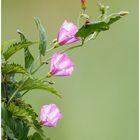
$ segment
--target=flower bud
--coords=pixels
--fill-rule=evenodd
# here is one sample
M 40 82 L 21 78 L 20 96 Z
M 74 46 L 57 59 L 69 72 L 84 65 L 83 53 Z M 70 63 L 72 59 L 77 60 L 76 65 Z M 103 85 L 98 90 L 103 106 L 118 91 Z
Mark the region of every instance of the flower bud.
M 120 16 L 124 16 L 130 13 L 127 11 L 122 11 L 118 14 L 120 14 Z
M 84 10 L 86 10 L 87 5 L 86 0 L 81 0 L 81 8 Z

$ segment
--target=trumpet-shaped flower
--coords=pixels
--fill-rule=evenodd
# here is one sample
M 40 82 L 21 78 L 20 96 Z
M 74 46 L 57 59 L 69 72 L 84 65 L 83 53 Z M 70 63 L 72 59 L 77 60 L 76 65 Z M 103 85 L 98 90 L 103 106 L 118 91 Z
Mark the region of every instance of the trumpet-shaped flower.
M 46 105 L 42 106 L 40 113 L 40 121 L 41 125 L 44 125 L 50 127 L 56 127 L 58 122 L 58 120 L 62 119 L 63 117 L 61 113 L 60 112 L 59 108 L 54 104 L 48 104 L 50 105 Z
M 51 61 L 50 72 L 48 73 L 48 77 L 53 76 L 51 75 L 60 76 L 67 76 L 71 75 L 74 69 L 74 65 L 66 53 L 62 53 L 62 54 L 59 53 L 55 53 L 52 58 Z
M 59 32 L 57 36 L 57 41 L 58 45 L 62 46 L 66 44 L 70 44 L 74 42 L 78 41 L 81 39 L 78 37 L 74 36 L 77 32 L 78 31 L 78 27 L 72 23 L 65 20 L 63 24 L 61 26 Z

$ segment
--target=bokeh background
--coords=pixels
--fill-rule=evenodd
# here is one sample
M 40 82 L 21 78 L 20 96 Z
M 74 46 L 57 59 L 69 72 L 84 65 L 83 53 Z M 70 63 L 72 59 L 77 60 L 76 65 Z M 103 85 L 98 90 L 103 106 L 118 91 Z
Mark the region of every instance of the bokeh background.
M 102 0 L 102 3 L 110 6 L 110 12 L 118 12 L 122 10 L 127 10 L 131 13 L 111 26 L 110 30 L 105 32 L 100 33 L 96 40 L 90 42 L 80 49 L 76 49 L 69 52 L 68 53 L 72 59 L 76 66 L 73 76 L 52 78 L 56 83 L 56 87 L 61 90 L 63 96 L 62 100 L 53 95 L 45 91 L 36 90 L 32 91 L 25 95 L 26 101 L 32 104 L 35 110 L 39 113 L 40 107 L 45 104 L 56 103 L 59 107 L 64 117 L 56 128 L 51 128 L 43 127 L 47 136 L 48 136 L 53 140 L 138 140 L 138 0 Z M 19 29 L 24 32 L 29 40 L 38 41 L 38 33 L 33 18 L 37 15 L 41 20 L 48 33 L 48 40 L 50 41 L 56 37 L 59 28 L 65 19 L 73 22 L 76 24 L 78 15 L 80 14 L 80 0 L 23 0 L 2 0 L 2 42 L 11 39 L 19 39 L 19 37 L 15 30 Z M 97 5 L 97 0 L 88 0 L 88 12 L 92 19 L 96 19 L 99 13 Z M 23 65 L 23 52 L 21 51 L 14 55 L 10 61 L 14 61 Z M 38 77 L 48 72 L 48 67 L 43 67 L 40 72 L 35 75 Z M 38 46 L 31 46 L 30 48 L 36 58 L 38 52 Z

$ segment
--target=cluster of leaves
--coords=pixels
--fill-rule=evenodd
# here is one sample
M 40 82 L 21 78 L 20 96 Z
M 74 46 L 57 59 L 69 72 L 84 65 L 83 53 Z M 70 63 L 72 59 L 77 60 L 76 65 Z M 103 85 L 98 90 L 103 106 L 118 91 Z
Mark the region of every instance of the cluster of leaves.
M 12 140 L 36 140 L 36 138 L 34 138 L 34 135 L 38 135 L 38 140 L 42 140 L 46 139 L 43 133 L 43 131 L 41 127 L 39 122 L 37 120 L 37 115 L 34 111 L 31 105 L 27 104 L 21 100 L 16 98 L 14 98 L 14 100 L 8 105 L 3 105 L 2 108 L 2 126 L 4 133 L 3 138 L 8 138 Z M 33 135 L 29 136 L 28 135 L 30 126 L 31 127 L 33 127 L 36 131 Z
M 33 74 L 34 74 L 31 69 L 33 65 L 34 61 L 34 58 L 29 49 L 29 45 L 30 46 L 36 43 L 31 41 L 27 40 L 24 34 L 18 30 L 17 32 L 19 33 L 20 37 L 20 41 L 18 42 L 9 41 L 5 42 L 2 46 L 2 63 L 1 67 L 2 75 L 2 85 L 1 83 L 2 91 L 2 120 L 3 136 L 3 140 L 5 139 L 16 140 L 44 140 L 46 139 L 40 124 L 37 119 L 38 116 L 34 111 L 31 105 L 27 104 L 23 101 L 22 96 L 29 91 L 35 89 L 39 89 L 48 91 L 53 94 L 57 95 L 58 97 L 62 97 L 61 96 L 57 90 L 52 86 L 53 83 L 45 80 L 45 78 L 41 79 L 36 78 Z M 39 19 L 40 18 L 35 18 L 35 22 L 36 22 L 38 28 L 40 41 L 39 42 L 39 47 L 40 57 L 45 54 L 47 41 L 46 38 L 46 32 Z M 25 65 L 23 66 L 19 64 L 11 63 L 9 63 L 9 60 L 14 54 L 23 49 L 24 51 L 24 57 Z M 35 132 L 35 133 L 29 136 L 29 133 L 30 127 L 34 128 Z M 16 79 L 16 75 L 18 74 L 22 74 L 22 78 L 17 81 Z M 9 46 L 4 52 L 3 50 L 8 46 Z
M 2 46 L 2 87 L 2 121 L 3 135 L 3 139 L 18 140 L 44 140 L 46 139 L 43 133 L 43 131 L 37 119 L 38 116 L 33 109 L 31 105 L 24 102 L 22 96 L 29 91 L 34 89 L 38 89 L 45 90 L 60 97 L 61 97 L 60 93 L 54 88 L 51 81 L 46 80 L 46 77 L 40 79 L 35 77 L 34 74 L 41 67 L 37 67 L 34 71 L 33 68 L 36 64 L 34 57 L 29 49 L 30 46 L 35 44 L 38 42 L 33 42 L 28 40 L 22 32 L 18 30 L 17 32 L 20 36 L 20 42 L 13 42 L 13 40 L 5 42 Z M 108 10 L 107 6 L 99 5 L 99 10 L 100 8 L 101 14 L 98 21 L 90 22 L 89 16 L 84 13 L 81 17 L 85 17 L 85 22 L 83 26 L 79 28 L 79 29 L 75 36 L 79 37 L 83 40 L 82 45 L 77 45 L 80 46 L 84 45 L 88 41 L 95 38 L 97 34 L 110 28 L 110 25 L 117 21 L 128 13 L 126 12 L 121 12 L 113 14 L 107 16 L 107 10 Z M 39 57 L 41 61 L 41 56 L 45 56 L 47 45 L 47 37 L 46 32 L 39 18 L 36 16 L 35 21 L 36 25 L 39 32 Z M 20 50 L 24 50 L 24 59 L 25 65 L 23 66 L 19 64 L 11 63 L 10 64 L 9 60 L 12 56 Z M 35 133 L 29 136 L 29 131 L 31 127 L 35 129 Z M 16 74 L 22 74 L 22 78 L 20 80 L 16 80 Z M 66 51 L 74 48 L 78 46 L 74 46 L 66 50 Z M 44 64 L 40 61 L 40 66 Z M 3 50 L 8 46 L 9 46 L 5 51 Z

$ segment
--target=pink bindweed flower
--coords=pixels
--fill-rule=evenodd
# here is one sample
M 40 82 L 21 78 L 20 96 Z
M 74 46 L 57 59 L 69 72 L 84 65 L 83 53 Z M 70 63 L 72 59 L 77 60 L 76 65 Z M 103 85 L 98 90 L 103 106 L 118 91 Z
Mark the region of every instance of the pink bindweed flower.
M 57 43 L 59 43 L 55 46 L 58 47 L 59 45 L 62 46 L 68 44 L 70 44 L 74 42 L 78 41 L 81 39 L 78 37 L 74 36 L 77 32 L 78 31 L 78 27 L 72 23 L 65 20 L 63 24 L 61 26 L 59 32 L 57 36 Z
M 61 53 L 63 54 L 57 53 L 55 53 L 52 58 L 51 61 L 50 71 L 47 76 L 49 77 L 53 75 L 58 76 L 67 76 L 71 75 L 74 69 L 74 65 L 66 53 Z
M 54 104 L 48 104 L 50 105 L 46 105 L 42 106 L 40 113 L 40 124 L 43 125 L 50 127 L 56 127 L 58 122 L 58 120 L 62 119 L 63 117 L 61 113 L 60 112 L 59 108 Z

